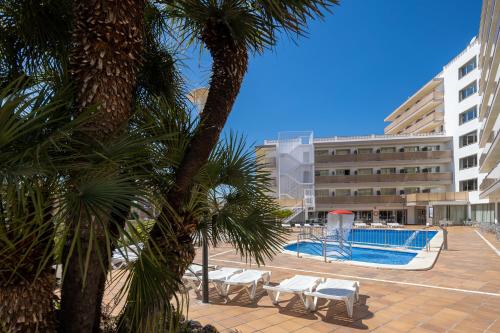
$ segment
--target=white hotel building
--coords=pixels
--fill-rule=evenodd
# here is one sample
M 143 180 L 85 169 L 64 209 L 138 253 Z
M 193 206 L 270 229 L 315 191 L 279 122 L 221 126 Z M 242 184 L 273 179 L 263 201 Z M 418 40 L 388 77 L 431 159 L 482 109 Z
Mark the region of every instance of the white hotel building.
M 268 140 L 256 148 L 257 156 L 265 162 L 273 178 L 273 194 L 283 206 L 296 208 L 296 212 L 307 213 L 307 217 L 322 217 L 331 209 L 349 209 L 355 212 L 357 218 L 372 221 L 384 220 L 410 224 L 424 224 L 444 219 L 460 223 L 468 219 L 487 222 L 498 223 L 500 192 L 500 154 L 499 135 L 500 121 L 498 117 L 500 106 L 496 99 L 499 79 L 497 45 L 500 5 L 492 7 L 492 1 L 486 0 L 483 5 L 480 36 L 472 40 L 462 52 L 444 66 L 443 70 L 394 110 L 385 120 L 388 124 L 383 135 L 344 137 L 314 138 L 312 132 L 280 133 L 277 140 Z M 495 30 L 487 32 L 486 25 Z M 298 219 L 305 218 L 299 214 Z

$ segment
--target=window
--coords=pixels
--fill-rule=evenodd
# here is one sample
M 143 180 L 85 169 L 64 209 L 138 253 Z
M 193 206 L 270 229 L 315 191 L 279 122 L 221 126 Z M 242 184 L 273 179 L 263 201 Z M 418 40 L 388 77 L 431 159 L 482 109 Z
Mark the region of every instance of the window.
M 350 149 L 337 149 L 336 152 L 337 155 L 346 155 L 350 154 Z
M 380 189 L 381 195 L 396 195 L 396 188 L 382 188 Z
M 372 188 L 368 188 L 366 189 L 358 189 L 358 196 L 369 196 L 373 195 L 373 190 Z
M 380 171 L 381 174 L 392 174 L 396 173 L 396 168 L 381 168 Z
M 463 101 L 463 100 L 477 92 L 477 83 L 478 82 L 474 81 L 459 91 L 459 101 Z
M 440 146 L 438 145 L 434 145 L 436 146 L 426 146 L 422 147 L 422 151 L 438 151 L 440 150 Z
M 461 125 L 470 121 L 477 118 L 477 106 L 473 106 L 473 107 L 459 114 L 459 124 Z
M 477 142 L 477 130 L 475 131 L 473 131 L 459 137 L 459 145 L 460 147 L 464 147 L 475 143 Z
M 403 152 L 417 152 L 419 151 L 419 147 L 417 146 L 408 146 L 403 148 Z
M 341 197 L 346 197 L 351 195 L 351 193 L 350 189 L 336 189 L 335 191 L 335 195 Z
M 400 173 L 419 173 L 419 167 L 406 167 L 402 169 L 401 168 Z
M 358 151 L 359 154 L 368 154 L 373 152 L 372 148 L 359 148 Z
M 474 179 L 470 179 L 462 181 L 460 181 L 460 191 L 476 191 L 477 189 L 477 180 L 476 178 Z
M 369 168 L 364 168 L 362 169 L 358 169 L 358 174 L 361 175 L 372 175 L 373 173 L 373 169 Z
M 324 155 L 328 155 L 329 151 L 328 153 L 328 150 L 316 150 L 315 153 L 315 155 L 320 156 Z
M 467 156 L 465 157 L 460 159 L 459 161 L 459 165 L 460 169 L 464 169 L 471 168 L 477 166 L 477 156 L 476 154 L 474 155 Z
M 315 190 L 315 196 L 318 197 L 328 197 L 329 195 L 329 190 L 327 189 L 322 189 L 318 190 Z
M 380 147 L 380 152 L 383 153 L 393 153 L 397 150 L 396 149 L 395 147 L 382 147 L 381 149 Z
M 404 193 L 407 194 L 419 193 L 420 192 L 418 187 L 406 187 L 408 188 L 404 188 Z
M 327 170 L 315 170 L 315 176 L 327 176 L 329 175 L 329 171 Z
M 350 175 L 350 170 L 348 169 L 337 169 L 336 171 L 336 175 Z
M 466 63 L 461 67 L 459 69 L 459 79 L 460 79 L 469 73 L 477 67 L 476 57 L 474 57 Z
M 433 167 L 428 167 L 422 168 L 421 172 L 424 173 L 438 173 L 440 172 L 440 168 L 439 166 L 435 166 Z

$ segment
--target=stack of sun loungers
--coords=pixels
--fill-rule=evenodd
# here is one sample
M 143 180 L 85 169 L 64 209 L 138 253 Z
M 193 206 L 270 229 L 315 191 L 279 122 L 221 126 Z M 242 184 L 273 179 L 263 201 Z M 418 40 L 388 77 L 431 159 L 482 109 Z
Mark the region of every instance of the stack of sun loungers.
M 307 311 L 316 311 L 318 300 L 323 299 L 333 301 L 341 301 L 345 303 L 348 316 L 352 318 L 354 305 L 359 300 L 359 282 L 357 281 L 334 279 L 303 275 L 295 275 L 294 277 L 281 281 L 277 286 L 270 286 L 269 283 L 271 276 L 271 272 L 261 270 L 220 267 L 209 272 L 208 277 L 209 283 L 213 285 L 220 296 L 225 298 L 228 302 L 231 287 L 240 287 L 239 290 L 245 290 L 251 301 L 255 300 L 258 284 L 262 283 L 264 290 L 266 290 L 274 305 L 278 305 L 280 294 L 289 293 L 297 295 L 301 300 L 304 306 Z M 184 276 L 185 281 L 194 281 L 198 283 L 197 290 L 201 288 L 202 280 L 197 266 L 189 267 Z

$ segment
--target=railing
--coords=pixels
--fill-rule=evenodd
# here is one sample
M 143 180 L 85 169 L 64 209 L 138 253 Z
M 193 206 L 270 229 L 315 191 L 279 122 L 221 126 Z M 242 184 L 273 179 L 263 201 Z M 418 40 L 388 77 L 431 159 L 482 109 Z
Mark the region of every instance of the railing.
M 353 244 L 360 245 L 364 245 L 388 248 L 398 248 L 418 250 L 423 249 L 429 250 L 430 249 L 429 245 L 430 241 L 434 235 L 435 231 L 428 230 L 426 226 L 422 229 L 416 230 L 403 230 L 381 229 L 376 229 L 354 228 L 349 235 L 349 239 Z
M 348 175 L 326 176 L 316 176 L 315 179 L 316 184 L 335 183 L 364 183 L 387 182 L 393 182 L 426 181 L 443 181 L 450 184 L 452 180 L 452 172 L 443 172 L 441 173 L 404 173 L 364 175 Z
M 300 258 L 300 243 L 307 240 L 313 241 L 315 254 L 323 257 L 325 262 L 327 262 L 329 257 L 343 260 L 352 260 L 352 243 L 348 240 L 337 234 L 331 235 L 327 234 L 327 230 L 326 227 L 303 227 L 297 238 L 297 257 Z
M 371 195 L 369 196 L 336 196 L 320 197 L 316 197 L 316 204 L 360 204 L 383 203 L 404 203 L 405 201 L 404 196 L 396 195 Z
M 340 155 L 320 155 L 316 156 L 315 161 L 317 163 L 333 163 L 356 162 L 386 161 L 406 161 L 429 160 L 435 160 L 440 159 L 447 160 L 451 160 L 452 156 L 452 150 L 443 150 L 441 151 L 429 151 L 407 152 L 381 153 L 354 154 Z
M 433 193 L 415 193 L 406 195 L 406 202 L 416 202 L 439 201 L 469 201 L 469 192 L 435 192 Z

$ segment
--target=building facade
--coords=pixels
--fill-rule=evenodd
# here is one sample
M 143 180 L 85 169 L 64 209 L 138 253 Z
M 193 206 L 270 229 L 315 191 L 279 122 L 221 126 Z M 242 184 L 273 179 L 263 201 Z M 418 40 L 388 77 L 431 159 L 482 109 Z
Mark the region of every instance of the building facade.
M 478 87 L 482 99 L 482 103 L 478 111 L 481 124 L 479 130 L 479 146 L 481 150 L 481 154 L 479 160 L 479 170 L 486 175 L 481 181 L 479 187 L 479 194 L 480 198 L 488 200 L 494 208 L 495 214 L 495 222 L 498 223 L 498 217 L 500 214 L 500 143 L 500 120 L 499 116 L 500 110 L 500 98 L 498 94 L 499 81 L 500 77 L 499 64 L 500 54 L 498 42 L 498 37 L 500 29 L 500 1 L 492 0 L 484 0 L 482 8 L 479 36 L 480 48 L 478 56 L 478 60 L 480 71 Z
M 356 218 L 371 221 L 383 220 L 409 224 L 424 224 L 445 219 L 460 223 L 468 219 L 477 221 L 498 222 L 500 190 L 500 155 L 499 134 L 500 122 L 496 96 L 499 78 L 497 46 L 500 6 L 494 6 L 494 1 L 484 1 L 480 37 L 474 38 L 462 52 L 444 66 L 443 70 L 399 106 L 385 118 L 387 124 L 383 135 L 373 135 L 362 137 L 347 137 L 313 138 L 312 133 L 280 133 L 278 140 L 266 140 L 264 144 L 257 147 L 258 155 L 262 157 L 273 177 L 273 193 L 283 206 L 300 207 L 310 216 L 322 218 L 329 209 L 350 209 L 356 213 Z

